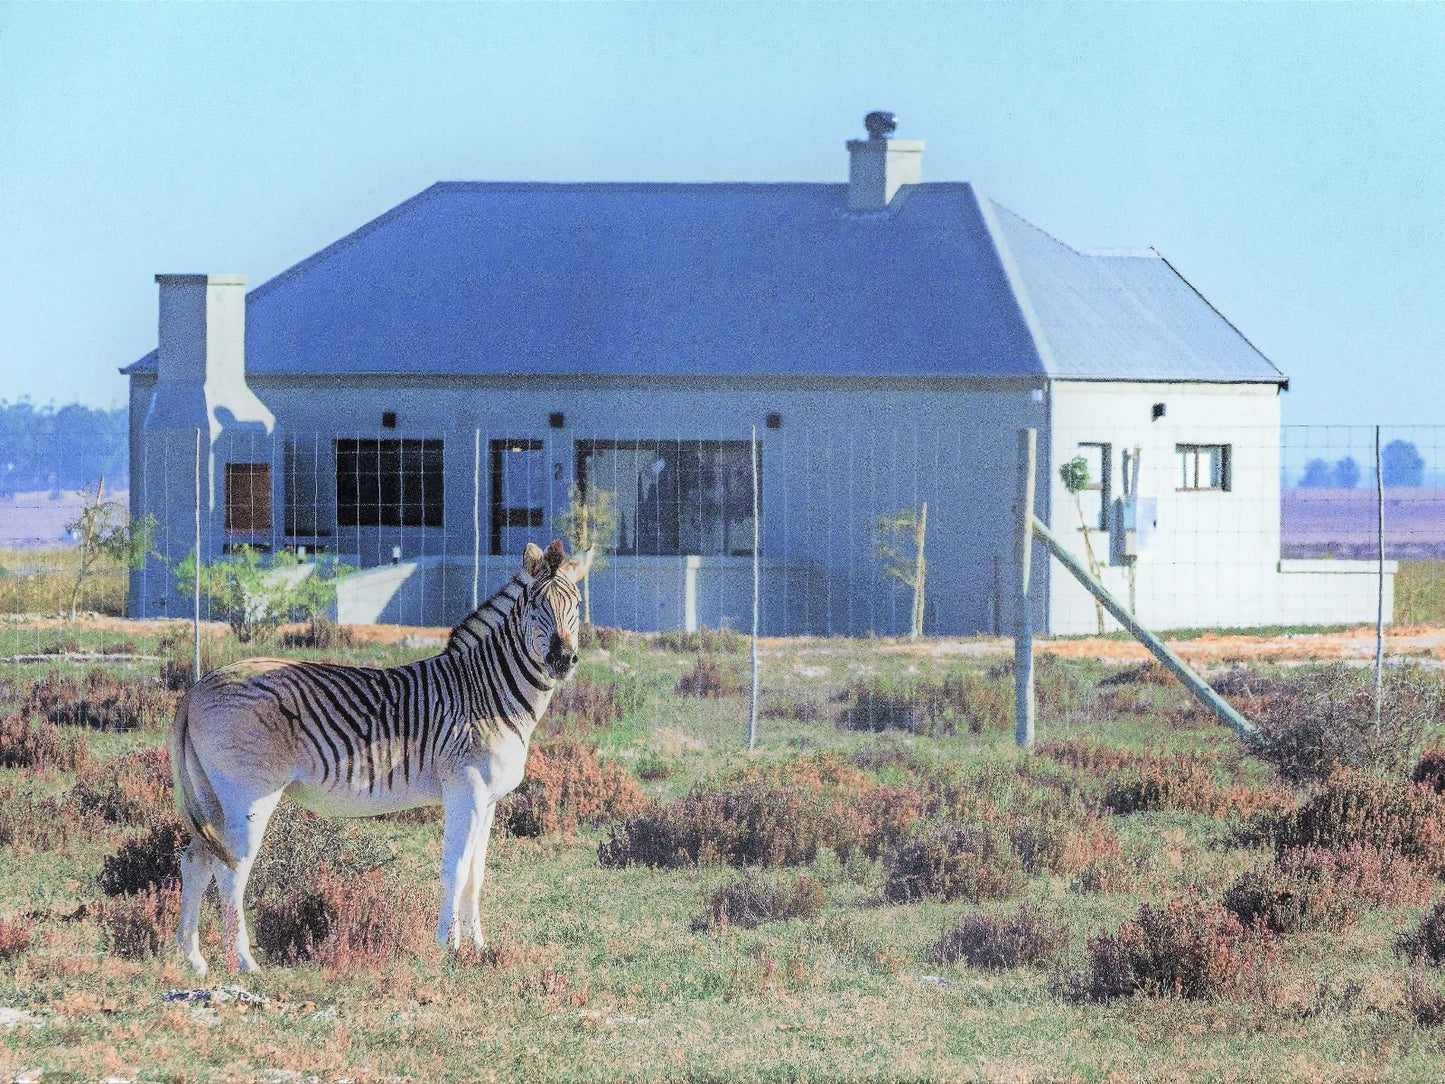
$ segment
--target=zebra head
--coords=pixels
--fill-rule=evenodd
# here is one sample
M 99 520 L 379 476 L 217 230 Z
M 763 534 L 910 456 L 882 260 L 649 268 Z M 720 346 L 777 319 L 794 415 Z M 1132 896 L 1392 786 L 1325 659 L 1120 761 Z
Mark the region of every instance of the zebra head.
M 534 661 L 541 664 L 552 678 L 559 681 L 567 678 L 577 663 L 580 632 L 580 596 L 577 585 L 590 569 L 593 554 L 591 550 L 567 560 L 562 542 L 558 538 L 545 551 L 530 542 L 524 554 L 523 569 L 532 579 L 526 598 L 522 621 L 523 642 Z

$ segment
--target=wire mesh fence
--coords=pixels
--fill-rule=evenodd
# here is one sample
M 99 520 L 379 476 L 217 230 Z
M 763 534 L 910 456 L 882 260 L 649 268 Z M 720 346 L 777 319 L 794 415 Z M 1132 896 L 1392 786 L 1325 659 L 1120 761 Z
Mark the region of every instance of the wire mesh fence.
M 844 711 L 803 689 L 811 672 L 832 689 L 856 683 L 849 705 L 867 696 L 868 664 L 839 638 L 885 638 L 870 649 L 916 653 L 923 670 L 940 658 L 977 658 L 1005 668 L 1013 622 L 1016 433 L 982 426 L 785 426 L 748 429 L 677 433 L 636 426 L 611 432 L 472 428 L 357 432 L 167 432 L 137 436 L 129 463 L 98 472 L 96 449 L 60 447 L 45 486 L 0 493 L 0 664 L 13 673 L 61 658 L 182 671 L 291 645 L 324 650 L 298 628 L 319 617 L 391 644 L 378 661 L 439 650 L 443 633 L 514 574 L 526 542 L 595 543 L 602 556 L 589 580 L 586 604 L 592 626 L 669 636 L 696 657 L 729 656 L 698 630 L 751 630 L 757 556 L 762 718 Z M 1242 416 L 1214 422 L 1164 416 L 1130 426 L 1060 411 L 1040 433 L 1036 512 L 1143 623 L 1160 631 L 1373 626 L 1383 573 L 1387 620 L 1397 626 L 1445 624 L 1445 427 L 1380 428 L 1372 426 L 1282 427 Z M 1034 629 L 1041 638 L 1119 632 L 1077 584 L 1036 553 Z M 679 672 L 676 682 L 729 688 L 741 659 L 731 658 L 718 674 Z M 199 661 L 189 623 L 204 622 Z M 1400 639 L 1391 655 L 1421 650 Z M 916 620 L 923 646 L 906 644 Z

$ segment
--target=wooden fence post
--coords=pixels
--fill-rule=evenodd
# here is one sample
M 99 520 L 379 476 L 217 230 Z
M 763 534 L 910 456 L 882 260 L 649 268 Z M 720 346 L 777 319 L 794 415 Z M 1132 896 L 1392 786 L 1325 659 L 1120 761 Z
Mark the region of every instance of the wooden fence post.
M 1032 632 L 1032 612 L 1030 590 L 1034 514 L 1037 441 L 1037 429 L 1027 428 L 1019 430 L 1016 500 L 1015 575 L 1016 587 L 1014 633 L 1016 742 L 1021 749 L 1031 748 L 1035 737 L 1035 709 Z

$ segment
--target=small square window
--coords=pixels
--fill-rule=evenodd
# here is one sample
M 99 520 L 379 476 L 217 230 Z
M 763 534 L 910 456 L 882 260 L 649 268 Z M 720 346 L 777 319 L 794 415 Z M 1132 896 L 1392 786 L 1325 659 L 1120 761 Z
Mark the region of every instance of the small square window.
M 397 416 L 395 412 L 383 412 L 381 426 L 386 429 L 394 429 L 397 425 Z
M 766 428 L 776 430 L 781 428 L 782 420 L 780 413 L 773 412 L 766 415 Z
M 549 414 L 549 426 L 554 429 L 561 429 L 565 427 L 565 416 L 563 412 L 553 412 Z
M 1231 446 L 1224 444 L 1178 444 L 1176 448 L 1176 486 L 1179 491 L 1229 491 L 1231 487 Z

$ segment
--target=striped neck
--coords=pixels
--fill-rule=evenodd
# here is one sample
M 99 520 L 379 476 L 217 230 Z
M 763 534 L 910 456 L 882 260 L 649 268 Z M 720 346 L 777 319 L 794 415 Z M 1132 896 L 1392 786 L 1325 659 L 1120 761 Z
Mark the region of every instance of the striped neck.
M 495 633 L 514 612 L 533 581 L 525 572 L 518 572 L 509 582 L 482 603 L 457 626 L 451 632 L 445 650 L 450 653 L 473 651 L 494 637 Z

